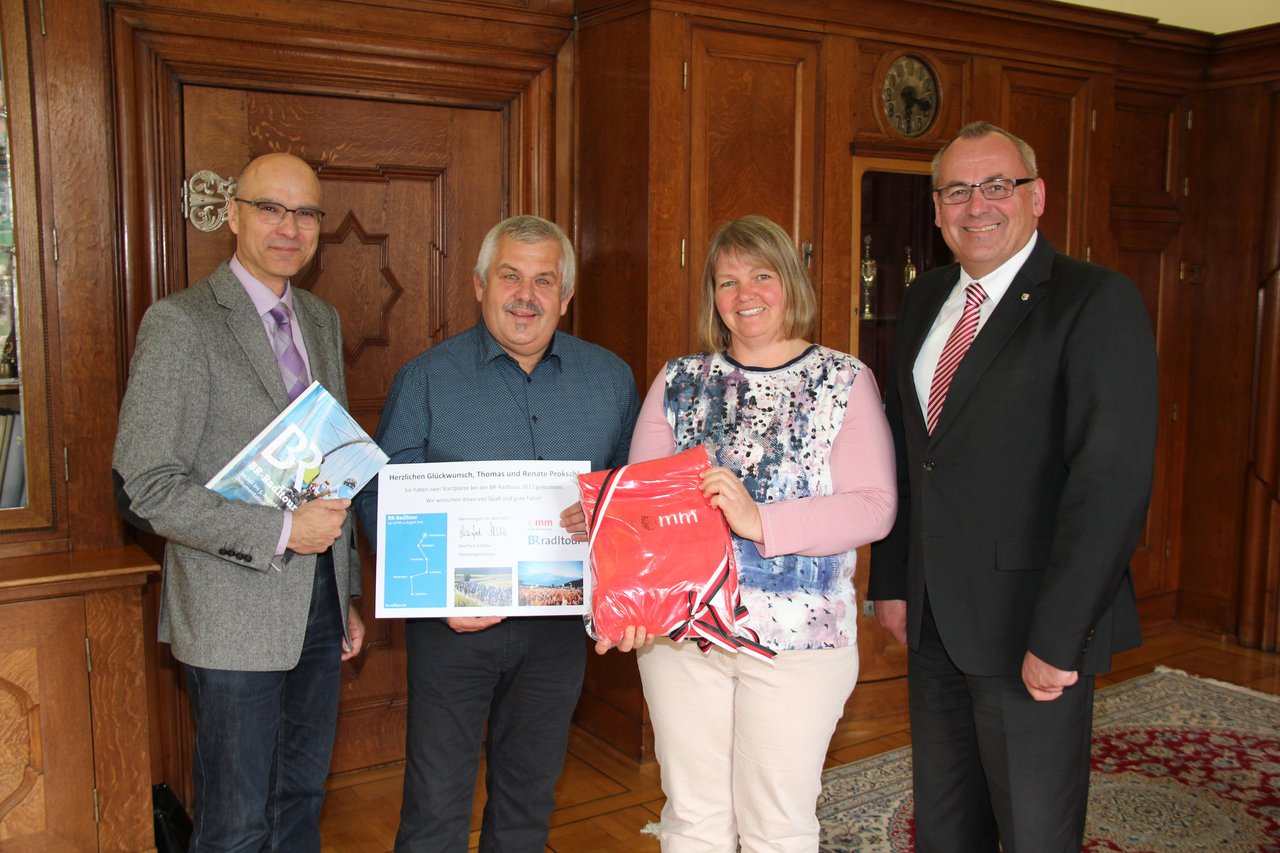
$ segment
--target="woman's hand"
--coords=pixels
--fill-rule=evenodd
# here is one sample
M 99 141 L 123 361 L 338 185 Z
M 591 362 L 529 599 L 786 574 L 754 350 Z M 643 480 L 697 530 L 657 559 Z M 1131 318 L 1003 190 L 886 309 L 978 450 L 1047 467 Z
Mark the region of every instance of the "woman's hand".
M 736 474 L 724 467 L 713 467 L 702 473 L 702 489 L 712 506 L 721 510 L 733 532 L 742 538 L 763 543 L 763 529 L 758 506 Z
M 651 645 L 654 639 L 654 635 L 649 635 L 643 626 L 628 626 L 625 630 L 623 636 L 616 646 L 607 640 L 599 640 L 595 647 L 596 654 L 603 655 L 611 648 L 616 648 L 621 652 L 625 652 Z

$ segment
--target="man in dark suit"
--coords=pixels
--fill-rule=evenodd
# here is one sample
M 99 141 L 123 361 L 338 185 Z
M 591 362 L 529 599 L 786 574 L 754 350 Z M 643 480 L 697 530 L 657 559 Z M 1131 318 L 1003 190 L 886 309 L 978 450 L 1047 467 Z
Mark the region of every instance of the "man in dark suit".
M 152 306 L 141 321 L 113 457 L 118 504 L 127 521 L 167 538 L 159 632 L 184 666 L 196 730 L 193 764 L 196 812 L 192 851 L 256 850 L 319 851 L 318 818 L 331 754 L 338 706 L 340 662 L 359 653 L 365 629 L 350 599 L 361 592 L 348 500 L 314 500 L 291 512 L 224 499 L 203 485 L 315 378 L 343 404 L 347 403 L 338 313 L 330 305 L 288 283 L 317 251 L 320 219 L 320 184 L 311 166 L 293 155 L 277 153 L 256 158 L 241 173 L 227 219 L 236 237 L 235 255 L 206 278 Z
M 869 591 L 883 625 L 910 647 L 908 668 L 918 851 L 1064 853 L 1081 849 L 1087 797 L 1094 675 L 1109 669 L 1112 654 L 1141 643 L 1128 563 L 1143 526 L 1151 483 L 1157 412 L 1154 338 L 1142 298 L 1130 280 L 1115 272 L 1061 255 L 1036 231 L 1047 193 L 1028 145 L 997 127 L 981 122 L 967 126 L 933 160 L 935 221 L 958 262 L 919 277 L 903 301 L 885 402 L 898 453 L 900 507 L 891 536 L 873 547 Z

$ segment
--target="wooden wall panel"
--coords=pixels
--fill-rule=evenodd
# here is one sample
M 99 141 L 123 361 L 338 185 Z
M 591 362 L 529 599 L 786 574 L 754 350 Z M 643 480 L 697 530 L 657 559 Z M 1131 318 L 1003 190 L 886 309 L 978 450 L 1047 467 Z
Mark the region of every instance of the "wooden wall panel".
M 144 578 L 139 574 L 136 586 L 87 593 L 84 598 L 86 629 L 89 636 L 93 665 L 90 681 L 90 694 L 94 709 L 93 746 L 99 817 L 98 838 L 99 850 L 147 850 L 155 844 L 152 818 L 151 773 L 148 738 L 147 703 L 140 698 L 147 695 L 141 585 Z
M 748 214 L 766 215 L 790 234 L 797 246 L 812 253 L 817 218 L 814 206 L 819 139 L 817 125 L 818 43 L 812 39 L 795 39 L 695 26 L 692 31 L 690 85 L 691 184 L 689 190 L 690 227 L 687 257 L 689 316 L 696 321 L 701 301 L 701 279 L 707 247 L 716 229 L 723 223 Z M 697 348 L 695 338 L 691 337 L 691 350 Z
M 1269 162 L 1262 225 L 1257 359 L 1254 380 L 1252 443 L 1246 489 L 1243 552 L 1238 603 L 1238 637 L 1243 645 L 1270 651 L 1280 649 L 1280 84 L 1269 92 L 1267 158 Z
M 5 746 L 0 761 L 0 846 L 8 853 L 43 853 L 50 850 L 98 850 L 98 841 L 94 810 L 94 776 L 87 667 L 85 660 L 85 620 L 82 600 L 76 596 L 44 601 L 25 601 L 0 605 L 0 617 L 7 627 L 0 648 L 0 728 Z
M 1111 182 L 1110 209 L 1111 232 L 1119 253 L 1113 264 L 1135 282 L 1146 302 L 1156 336 L 1160 365 L 1160 416 L 1154 480 L 1144 535 L 1131 564 L 1141 598 L 1177 592 L 1181 550 L 1182 477 L 1186 452 L 1185 416 L 1188 392 L 1184 376 L 1189 355 L 1185 293 L 1198 268 L 1187 259 L 1187 243 L 1191 225 L 1188 165 L 1190 109 L 1187 93 L 1123 84 L 1114 88 L 1114 135 L 1111 150 L 1115 167 Z
M 1205 100 L 1202 119 L 1206 129 L 1231 127 L 1230 144 L 1206 145 L 1195 190 L 1199 197 L 1198 229 L 1206 261 L 1202 280 L 1186 288 L 1190 358 L 1185 378 L 1191 395 L 1186 413 L 1187 447 L 1184 487 L 1182 562 L 1177 617 L 1180 624 L 1233 634 L 1241 550 L 1244 487 L 1249 454 L 1251 390 L 1259 290 L 1259 263 L 1262 196 L 1257 192 L 1223 192 L 1222 187 L 1262 187 L 1265 182 L 1268 97 L 1264 85 L 1244 85 L 1215 91 Z
M 1040 230 L 1056 248 L 1069 254 L 1083 256 L 1083 214 L 1088 201 L 1087 185 L 1085 180 L 1091 105 L 1090 79 L 1087 75 L 1043 69 L 1004 67 L 1001 72 L 1000 118 L 997 123 L 1025 140 L 1036 151 L 1039 174 L 1045 179 L 1046 193 L 1045 212 L 1039 223 Z
M 689 268 L 705 249 L 692 243 L 690 199 L 692 193 L 691 138 L 688 128 L 693 108 L 684 69 L 691 60 L 689 16 L 657 10 L 650 15 L 649 66 L 649 146 L 646 165 L 649 211 L 648 258 L 649 324 L 645 366 L 640 384 L 642 394 L 666 360 L 691 352 L 693 317 L 689 312 L 688 290 Z M 586 73 L 580 65 L 579 78 Z
M 573 303 L 575 333 L 611 349 L 631 366 L 642 395 L 651 379 L 650 341 L 655 332 L 651 302 L 680 281 L 666 283 L 651 273 L 650 244 L 653 218 L 647 177 L 653 144 L 661 146 L 663 139 L 651 140 L 651 123 L 660 120 L 652 114 L 650 104 L 651 24 L 645 15 L 629 15 L 583 26 L 575 39 L 575 57 L 582 67 L 600 70 L 578 77 L 576 89 L 576 239 L 579 262 L 577 293 Z M 633 655 L 597 655 L 590 651 L 575 723 L 624 754 L 639 760 L 652 759 L 652 737 Z M 679 327 L 663 333 L 680 334 Z
M 1116 266 L 1134 281 L 1146 302 L 1156 335 L 1158 353 L 1172 362 L 1180 361 L 1181 337 L 1177 324 L 1179 316 L 1178 274 L 1181 255 L 1181 224 L 1176 222 L 1156 222 L 1131 219 L 1112 222 L 1120 252 Z M 1171 500 L 1182 492 L 1176 475 L 1181 471 L 1182 424 L 1175 414 L 1179 391 L 1175 377 L 1161 371 L 1161 413 L 1152 496 L 1143 533 L 1131 562 L 1136 592 L 1142 598 L 1175 591 L 1177 582 L 1171 550 L 1173 546 L 1170 528 Z
M 1174 210 L 1179 210 L 1183 193 L 1182 176 L 1178 168 L 1181 163 L 1180 137 L 1186 114 L 1182 94 L 1120 87 L 1115 92 L 1114 126 L 1115 146 L 1122 153 L 1112 178 L 1112 205 L 1124 207 L 1130 206 Z
M 645 178 L 648 169 L 650 117 L 648 103 L 649 26 L 644 16 L 635 15 L 583 28 L 576 37 L 576 58 L 585 67 L 602 69 L 597 73 L 583 75 L 577 82 L 576 121 L 577 125 L 576 240 L 579 264 L 577 293 L 573 303 L 575 332 L 590 340 L 607 345 L 631 366 L 639 383 L 647 383 L 648 280 L 649 192 Z

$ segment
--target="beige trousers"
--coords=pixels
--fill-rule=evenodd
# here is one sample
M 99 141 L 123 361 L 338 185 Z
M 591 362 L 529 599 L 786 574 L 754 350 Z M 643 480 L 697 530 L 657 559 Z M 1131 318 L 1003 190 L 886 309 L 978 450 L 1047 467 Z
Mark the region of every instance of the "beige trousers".
M 833 732 L 858 676 L 859 660 L 856 646 L 837 649 L 783 651 L 770 663 L 714 647 L 705 655 L 691 642 L 673 643 L 663 637 L 637 655 L 643 686 L 653 725 L 663 789 L 667 799 L 657 831 L 664 853 L 811 853 L 818 848 L 819 826 L 815 813 L 825 755 Z

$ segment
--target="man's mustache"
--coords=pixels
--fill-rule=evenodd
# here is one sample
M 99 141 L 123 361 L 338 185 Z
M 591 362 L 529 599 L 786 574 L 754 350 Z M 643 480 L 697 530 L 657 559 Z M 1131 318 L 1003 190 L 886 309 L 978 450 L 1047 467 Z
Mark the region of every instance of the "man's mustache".
M 542 316 L 544 312 L 543 308 L 536 303 L 516 300 L 508 303 L 503 306 L 504 312 L 519 310 L 527 311 L 533 313 L 538 316 Z

